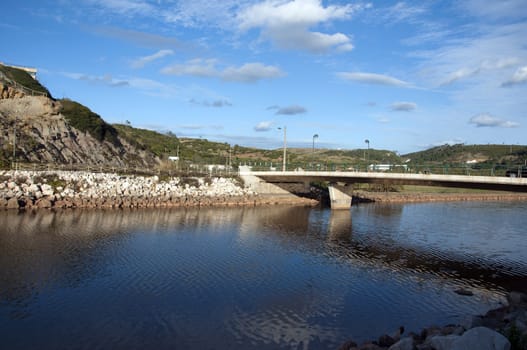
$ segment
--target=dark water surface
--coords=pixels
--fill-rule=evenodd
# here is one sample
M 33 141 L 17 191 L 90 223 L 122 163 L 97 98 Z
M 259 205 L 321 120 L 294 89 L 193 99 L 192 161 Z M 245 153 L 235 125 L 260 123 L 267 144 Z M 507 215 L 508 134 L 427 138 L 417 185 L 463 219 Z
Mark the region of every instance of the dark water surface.
M 455 202 L 447 203 L 392 205 L 359 205 L 348 211 L 286 207 L 230 208 L 120 211 L 41 211 L 33 213 L 0 212 L 0 349 L 333 349 L 350 338 L 360 341 L 373 339 L 402 325 L 414 332 L 433 324 L 442 325 L 459 322 L 465 315 L 483 313 L 503 300 L 505 292 L 512 289 L 527 291 L 527 203 L 507 202 Z M 455 294 L 458 289 L 473 291 L 473 297 Z

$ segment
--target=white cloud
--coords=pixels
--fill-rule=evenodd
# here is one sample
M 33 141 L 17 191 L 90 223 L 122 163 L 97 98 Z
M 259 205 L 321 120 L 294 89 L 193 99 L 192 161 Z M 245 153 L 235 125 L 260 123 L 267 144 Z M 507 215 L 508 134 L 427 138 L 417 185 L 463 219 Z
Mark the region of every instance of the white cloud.
M 527 28 L 527 23 L 518 23 L 502 25 L 489 25 L 475 24 L 464 32 L 460 32 L 448 40 L 444 40 L 439 48 L 425 51 L 415 52 L 409 55 L 422 60 L 419 73 L 429 86 L 445 86 L 457 82 L 466 81 L 480 86 L 484 83 L 498 87 L 503 81 L 503 76 L 508 73 L 510 69 L 527 59 L 527 51 L 524 44 L 524 39 Z
M 178 0 L 173 7 L 165 9 L 162 15 L 165 21 L 178 24 L 187 27 L 192 27 L 215 26 L 227 29 L 235 26 L 235 19 L 236 13 L 242 6 L 246 6 L 252 2 L 252 0 L 223 0 L 219 1 L 201 0 Z
M 120 28 L 105 26 L 99 26 L 89 29 L 97 34 L 118 39 L 127 41 L 143 47 L 158 48 L 182 48 L 188 45 L 173 37 L 166 36 L 148 33 L 139 31 L 122 29 Z
M 449 85 L 457 81 L 474 75 L 478 73 L 480 69 L 478 69 L 461 68 L 451 73 L 438 85 L 443 86 Z
M 434 12 L 431 7 L 433 6 L 432 2 L 421 1 L 410 4 L 404 1 L 400 1 L 394 5 L 387 7 L 381 7 L 371 11 L 369 17 L 374 16 L 370 21 L 383 26 L 412 25 L 416 28 L 410 37 L 401 39 L 401 43 L 408 46 L 421 45 L 425 43 L 432 42 L 436 43 L 439 40 L 447 36 L 451 33 L 451 29 L 446 27 L 444 22 L 438 21 L 429 15 Z M 382 5 L 381 1 L 378 5 Z
M 458 5 L 465 11 L 473 15 L 478 16 L 486 20 L 492 19 L 496 20 L 507 19 L 525 18 L 525 14 L 526 4 L 525 0 L 502 0 L 498 1 L 476 0 L 466 0 L 458 2 Z
M 262 39 L 271 40 L 278 48 L 304 50 L 316 53 L 322 53 L 334 48 L 340 51 L 350 51 L 353 47 L 350 36 L 342 33 L 327 34 L 310 30 L 312 27 L 335 20 L 342 20 L 349 19 L 353 13 L 366 6 L 360 5 L 333 5 L 324 7 L 321 0 L 266 0 L 248 7 L 238 13 L 239 28 L 244 31 L 256 28 L 261 30 Z
M 193 59 L 184 64 L 176 64 L 163 68 L 161 73 L 171 75 L 182 76 L 187 75 L 199 77 L 217 77 L 219 73 L 218 72 L 215 66 L 217 62 L 215 59 Z
M 239 67 L 228 67 L 220 73 L 221 79 L 228 81 L 252 83 L 263 79 L 269 79 L 281 77 L 285 74 L 277 67 L 265 65 L 261 63 L 247 63 Z
M 271 130 L 273 126 L 273 122 L 271 121 L 261 121 L 263 122 L 259 122 L 254 128 L 254 130 L 258 132 L 262 132 Z
M 373 73 L 359 72 L 340 72 L 336 75 L 342 79 L 366 84 L 383 85 L 402 87 L 410 87 L 411 85 L 407 82 L 403 81 L 387 75 L 377 74 Z
M 155 12 L 155 7 L 149 4 L 145 1 L 139 0 L 87 0 L 88 3 L 91 3 L 97 6 L 97 8 L 104 8 L 109 10 L 120 15 L 133 15 L 138 14 L 143 15 L 151 15 Z
M 227 81 L 236 82 L 252 83 L 264 79 L 268 79 L 282 77 L 284 74 L 278 67 L 265 65 L 261 63 L 247 63 L 239 67 L 231 66 L 227 67 L 222 70 L 217 67 L 217 60 L 211 59 L 206 60 L 202 59 L 195 59 L 183 64 L 176 64 L 163 69 L 161 73 L 172 75 L 182 76 L 187 75 L 199 77 L 216 78 Z
M 152 55 L 141 57 L 135 60 L 130 65 L 134 68 L 141 68 L 145 66 L 145 65 L 149 63 L 167 56 L 175 54 L 173 50 L 165 49 L 164 50 L 160 50 Z
M 417 109 L 417 104 L 412 102 L 396 102 L 391 105 L 391 109 L 394 111 L 403 111 L 408 112 Z
M 224 129 L 224 127 L 220 125 L 214 125 L 194 124 L 185 124 L 183 125 L 177 125 L 176 127 L 180 129 L 195 130 L 202 130 L 207 129 L 220 130 Z
M 472 117 L 469 121 L 470 124 L 474 124 L 477 127 L 493 127 L 514 128 L 520 125 L 518 123 L 504 120 L 487 113 L 482 113 Z
M 101 76 L 94 76 L 86 74 L 78 73 L 61 72 L 62 75 L 72 79 L 86 81 L 93 84 L 98 84 L 113 87 L 129 87 L 138 90 L 146 95 L 167 98 L 181 97 L 186 92 L 190 90 L 189 88 L 183 90 L 182 88 L 150 79 L 134 77 L 128 77 L 124 79 L 116 79 L 111 76 L 113 75 L 108 74 Z
M 73 73 L 63 72 L 62 75 L 72 79 L 80 80 L 85 81 L 92 83 L 106 85 L 112 87 L 119 87 L 126 86 L 130 85 L 130 82 L 126 80 L 114 79 L 111 74 L 107 74 L 102 76 L 95 76 L 79 73 Z
M 411 6 L 404 2 L 399 2 L 394 5 L 390 7 L 376 11 L 376 12 L 380 13 L 379 19 L 381 19 L 383 23 L 394 23 L 413 20 L 420 17 L 427 11 L 425 7 L 421 6 Z
M 496 70 L 500 70 L 511 66 L 517 64 L 518 59 L 514 58 L 501 58 L 493 60 L 486 60 L 481 62 L 475 67 L 470 68 L 464 67 L 453 72 L 448 75 L 445 80 L 440 83 L 439 86 L 444 86 L 449 85 L 457 81 L 474 76 L 480 73 L 484 73 L 485 71 Z
M 130 78 L 128 81 L 131 87 L 139 90 L 148 95 L 153 96 L 168 98 L 179 97 L 182 93 L 182 89 L 178 87 L 150 79 L 140 78 Z
M 192 104 L 198 105 L 200 106 L 217 108 L 228 107 L 232 106 L 232 103 L 229 101 L 224 99 L 220 99 L 211 101 L 207 100 L 198 100 L 194 98 L 192 98 L 188 101 Z
M 502 86 L 506 87 L 516 85 L 523 84 L 527 82 L 527 66 L 523 66 L 523 67 L 518 68 L 510 79 L 502 83 Z
M 276 112 L 277 115 L 292 115 L 303 114 L 307 112 L 306 108 L 297 105 L 293 105 L 291 106 L 283 107 L 278 109 Z

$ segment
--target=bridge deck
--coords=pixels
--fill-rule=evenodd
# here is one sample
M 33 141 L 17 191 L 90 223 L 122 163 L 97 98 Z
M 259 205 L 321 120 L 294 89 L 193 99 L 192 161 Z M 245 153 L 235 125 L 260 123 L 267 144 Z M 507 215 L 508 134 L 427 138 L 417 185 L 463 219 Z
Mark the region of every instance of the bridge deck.
M 450 187 L 494 190 L 510 191 L 519 192 L 527 192 L 527 178 L 514 178 L 494 176 L 441 175 L 437 174 L 418 174 L 396 173 L 368 172 L 348 172 L 292 171 L 241 171 L 239 175 L 251 175 L 256 176 L 268 182 L 302 182 L 325 181 L 335 183 L 344 183 L 348 184 L 357 183 L 381 183 L 401 185 L 417 185 Z

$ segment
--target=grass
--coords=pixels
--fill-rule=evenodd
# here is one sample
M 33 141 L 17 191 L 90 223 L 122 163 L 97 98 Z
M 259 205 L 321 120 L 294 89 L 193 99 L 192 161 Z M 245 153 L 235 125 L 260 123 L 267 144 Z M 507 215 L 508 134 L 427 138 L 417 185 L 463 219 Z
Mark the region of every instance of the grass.
M 169 155 L 175 156 L 180 143 L 177 137 L 171 134 L 163 134 L 150 130 L 135 128 L 129 125 L 119 124 L 114 124 L 113 127 L 118 131 L 119 135 L 129 142 L 131 144 L 141 150 L 146 150 L 151 152 L 161 158 L 165 158 Z
M 465 167 L 467 161 L 475 160 L 477 163 L 469 165 L 477 170 L 486 170 L 495 169 L 499 171 L 518 164 L 523 164 L 527 159 L 527 146 L 517 145 L 498 145 L 494 144 L 480 145 L 473 145 L 457 144 L 455 145 L 444 145 L 431 148 L 423 151 L 406 154 L 402 157 L 410 160 L 409 164 L 414 165 L 423 164 L 436 165 L 456 165 L 459 167 Z
M 107 141 L 118 147 L 122 146 L 118 138 L 118 132 L 112 125 L 108 124 L 97 114 L 91 111 L 91 110 L 77 102 L 67 99 L 60 100 L 62 106 L 61 113 L 65 116 L 66 120 L 74 127 L 80 131 L 88 133 L 99 141 Z
M 36 80 L 32 78 L 30 74 L 23 70 L 11 67 L 5 66 L 0 64 L 0 71 L 8 78 L 25 87 L 38 92 L 44 93 L 46 96 L 51 97 L 51 95 L 47 89 L 43 86 Z

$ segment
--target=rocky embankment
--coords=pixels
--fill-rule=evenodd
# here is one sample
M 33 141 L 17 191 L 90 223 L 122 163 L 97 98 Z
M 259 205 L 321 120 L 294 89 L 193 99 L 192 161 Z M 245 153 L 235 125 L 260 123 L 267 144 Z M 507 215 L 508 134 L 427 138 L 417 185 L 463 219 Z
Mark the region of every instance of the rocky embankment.
M 70 208 L 132 208 L 198 206 L 243 205 L 273 204 L 278 203 L 311 204 L 316 203 L 310 200 L 287 198 L 263 197 L 237 183 L 234 179 L 226 178 L 171 178 L 161 181 L 158 176 L 144 177 L 102 173 L 76 172 L 63 172 L 0 171 L 0 209 Z
M 358 345 L 351 340 L 342 345 L 338 350 L 380 350 L 384 349 L 395 350 L 517 350 L 527 350 L 527 295 L 513 291 L 507 297 L 507 305 L 490 311 L 481 316 L 469 316 L 459 325 L 449 325 L 442 327 L 430 327 L 422 330 L 419 334 L 413 333 L 404 334 L 404 326 L 392 334 L 383 335 L 377 340 Z
M 527 200 L 527 193 L 495 192 L 467 193 L 416 193 L 394 192 L 380 192 L 354 191 L 353 196 L 354 202 L 401 203 L 437 202 L 454 201 L 496 201 L 507 200 L 511 201 L 518 200 L 520 201 Z

